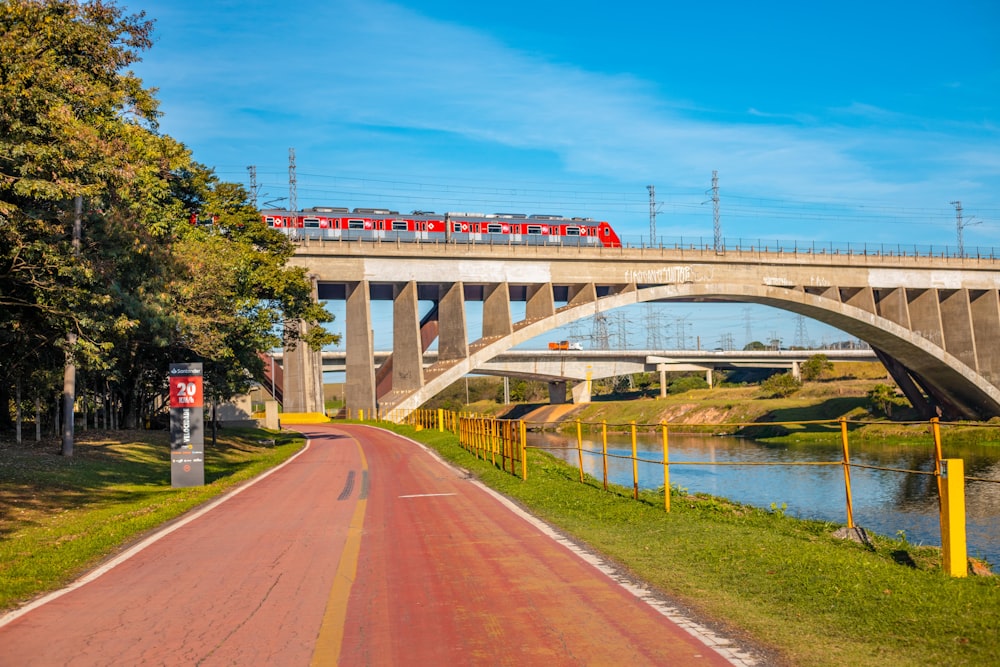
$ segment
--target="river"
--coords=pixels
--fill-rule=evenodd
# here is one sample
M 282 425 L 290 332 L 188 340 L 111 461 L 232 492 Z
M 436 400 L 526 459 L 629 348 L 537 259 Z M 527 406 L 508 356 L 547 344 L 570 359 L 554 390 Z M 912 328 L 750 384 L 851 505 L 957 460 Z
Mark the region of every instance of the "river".
M 790 516 L 846 524 L 846 496 L 842 466 L 736 465 L 670 465 L 670 485 L 683 488 L 692 493 L 701 492 L 766 509 L 781 508 Z M 912 544 L 941 545 L 937 489 L 933 476 L 851 467 L 851 482 L 854 523 L 870 532 L 905 539 Z M 669 434 L 669 459 L 672 464 L 686 461 L 771 463 L 840 461 L 843 455 L 839 444 L 773 444 L 743 438 Z M 966 480 L 966 494 L 968 555 L 1000 566 L 1000 483 Z M 850 463 L 919 471 L 933 471 L 933 445 L 893 445 L 851 442 Z M 949 446 L 945 444 L 944 458 L 964 458 L 965 476 L 1000 480 L 1000 448 L 987 446 Z M 576 438 L 550 433 L 529 433 L 527 445 L 547 448 L 554 455 L 577 467 Z M 583 455 L 584 471 L 600 480 L 603 476 L 600 435 L 584 435 L 583 448 L 597 453 Z M 659 432 L 637 435 L 638 458 L 662 461 L 662 441 Z M 608 456 L 609 482 L 632 488 L 632 461 Z M 663 486 L 663 473 L 661 464 L 640 462 L 637 469 L 640 489 L 655 489 Z M 608 454 L 631 456 L 631 440 L 628 434 L 608 434 Z

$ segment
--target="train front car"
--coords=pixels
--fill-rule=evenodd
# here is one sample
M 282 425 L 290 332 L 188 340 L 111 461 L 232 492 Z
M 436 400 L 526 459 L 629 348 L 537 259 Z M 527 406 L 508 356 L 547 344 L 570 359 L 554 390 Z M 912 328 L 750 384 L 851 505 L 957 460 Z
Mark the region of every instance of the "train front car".
M 615 231 L 608 222 L 602 221 L 596 227 L 602 246 L 607 247 L 620 248 L 622 244 L 620 239 Z

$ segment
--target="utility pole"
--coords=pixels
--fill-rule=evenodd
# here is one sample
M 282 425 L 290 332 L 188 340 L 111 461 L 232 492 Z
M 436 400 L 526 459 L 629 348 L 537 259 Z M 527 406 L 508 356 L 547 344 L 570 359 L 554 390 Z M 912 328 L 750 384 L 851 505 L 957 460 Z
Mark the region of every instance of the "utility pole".
M 961 201 L 956 200 L 956 201 L 949 202 L 956 208 L 956 223 L 958 246 L 958 252 L 960 257 L 964 257 L 963 227 L 962 214 L 962 208 Z
M 963 210 L 961 202 L 957 200 L 950 202 L 956 208 L 956 223 L 958 246 L 958 253 L 959 257 L 965 257 L 964 246 L 963 231 L 965 227 L 975 224 L 979 224 L 979 220 L 974 222 L 970 220 L 963 221 Z
M 650 228 L 650 246 L 655 245 L 656 233 L 656 217 L 657 213 L 655 195 L 655 185 L 648 185 L 647 189 L 649 193 L 649 206 Z
M 255 210 L 257 208 L 258 190 L 256 165 L 246 166 L 249 173 L 249 194 Z
M 753 341 L 752 334 L 752 311 L 750 307 L 744 307 L 743 312 L 745 323 L 745 346 L 748 346 Z
M 723 245 L 720 218 L 720 209 L 718 183 L 718 174 L 717 170 L 713 170 L 712 175 L 712 191 L 713 211 L 714 233 L 714 250 L 718 253 L 723 252 Z
M 297 180 L 296 175 L 295 152 L 295 148 L 289 148 L 289 165 L 288 169 L 289 177 L 289 209 L 293 217 L 292 226 L 293 232 L 293 236 L 297 234 L 295 225 L 295 221 L 297 210 Z

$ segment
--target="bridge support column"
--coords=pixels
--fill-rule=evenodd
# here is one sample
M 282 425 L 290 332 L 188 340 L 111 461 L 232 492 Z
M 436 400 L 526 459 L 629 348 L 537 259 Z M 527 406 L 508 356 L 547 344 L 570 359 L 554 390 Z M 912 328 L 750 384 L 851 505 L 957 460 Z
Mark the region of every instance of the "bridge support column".
M 367 280 L 347 285 L 346 314 L 345 400 L 346 406 L 351 416 L 356 416 L 359 409 L 366 415 L 372 414 L 375 408 L 375 379 L 369 285 Z
M 551 283 L 545 283 L 537 285 L 530 285 L 528 288 L 526 305 L 525 310 L 525 319 L 529 321 L 534 321 L 550 317 L 555 313 L 553 289 Z
M 1000 340 L 1000 295 L 997 290 L 969 291 L 970 306 L 972 314 L 974 334 L 977 345 L 978 364 L 979 372 L 994 384 L 1000 386 L 1000 350 L 989 342 Z
M 439 312 L 439 339 L 438 344 L 439 360 L 445 360 L 464 359 L 468 357 L 468 339 L 465 309 L 464 283 L 457 282 L 450 284 L 442 285 L 438 308 Z
M 706 382 L 709 388 L 713 388 L 713 369 L 709 367 L 706 371 Z
M 550 405 L 551 404 L 566 404 L 566 393 L 567 385 L 566 381 L 556 381 L 548 383 Z
M 973 322 L 968 290 L 961 289 L 957 290 L 938 290 L 942 324 L 942 335 L 945 349 L 974 370 L 979 371 L 977 359 L 977 347 L 973 332 Z
M 659 370 L 660 386 L 660 398 L 667 398 L 667 385 L 666 372 L 665 368 L 661 366 Z
M 582 404 L 591 402 L 592 394 L 592 382 L 589 377 L 584 381 L 578 382 L 573 386 L 572 390 L 573 404 Z
M 510 297 L 508 283 L 504 283 L 488 286 L 483 305 L 483 316 L 482 335 L 484 339 L 497 338 L 510 335 L 513 330 L 510 312 Z
M 393 350 L 392 387 L 394 391 L 410 391 L 418 389 L 423 386 L 423 348 L 421 339 L 416 282 L 411 281 L 399 289 L 394 299 L 393 308 Z
M 322 373 L 322 350 L 311 350 L 307 344 L 299 340 L 294 349 L 285 348 L 283 356 L 283 409 L 287 413 L 325 412 Z M 303 334 L 307 333 L 309 325 L 301 321 L 297 324 Z M 317 285 L 313 280 L 312 291 L 313 300 L 317 299 Z

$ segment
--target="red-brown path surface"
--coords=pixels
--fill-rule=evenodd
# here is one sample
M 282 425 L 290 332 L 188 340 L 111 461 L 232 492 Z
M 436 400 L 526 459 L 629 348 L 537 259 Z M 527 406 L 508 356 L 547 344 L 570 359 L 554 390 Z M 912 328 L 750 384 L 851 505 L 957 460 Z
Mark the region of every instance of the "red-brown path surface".
M 300 427 L 311 439 L 308 449 L 277 471 L 158 539 L 93 580 L 14 618 L 0 621 L 0 665 L 335 665 L 720 665 L 733 664 L 488 493 L 411 441 L 371 427 L 343 425 Z M 729 655 L 742 665 L 738 652 Z

